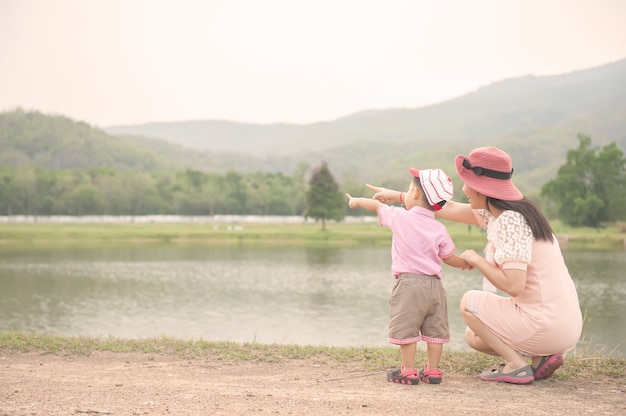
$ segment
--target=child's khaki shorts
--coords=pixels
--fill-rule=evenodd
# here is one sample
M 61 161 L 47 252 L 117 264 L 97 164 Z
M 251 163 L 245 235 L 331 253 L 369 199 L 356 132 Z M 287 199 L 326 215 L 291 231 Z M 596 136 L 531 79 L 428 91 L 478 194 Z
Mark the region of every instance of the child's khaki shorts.
M 435 276 L 407 273 L 401 273 L 393 287 L 390 302 L 389 342 L 395 344 L 407 344 L 423 340 L 428 343 L 443 344 L 450 341 L 446 295 L 445 290 L 440 279 Z

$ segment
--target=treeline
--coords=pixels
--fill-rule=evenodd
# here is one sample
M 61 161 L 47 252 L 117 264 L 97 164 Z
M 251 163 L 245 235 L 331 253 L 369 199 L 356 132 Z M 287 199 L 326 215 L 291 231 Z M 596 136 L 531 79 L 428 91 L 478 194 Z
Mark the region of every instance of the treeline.
M 315 180 L 319 168 L 313 170 L 313 174 L 309 179 L 310 167 L 307 163 L 301 163 L 294 174 L 288 175 L 278 172 L 261 172 L 243 174 L 232 170 L 222 175 L 191 169 L 172 171 L 147 172 L 138 170 L 108 168 L 74 169 L 48 169 L 28 167 L 0 167 L 0 215 L 191 215 L 290 215 L 311 216 L 320 220 L 340 218 L 349 211 L 351 215 L 369 215 L 365 210 L 349 210 L 342 196 L 347 192 L 354 195 L 368 195 L 362 184 L 349 180 L 338 187 L 325 162 L 322 167 L 329 171 L 321 179 Z M 547 211 L 567 224 L 597 227 L 601 224 L 626 220 L 626 159 L 622 150 L 613 143 L 601 148 L 593 147 L 589 137 L 579 134 L 579 148 L 568 151 L 565 163 L 560 167 L 557 177 L 545 184 L 541 192 L 544 202 L 548 202 Z
M 308 186 L 305 165 L 292 177 L 279 173 L 258 173 L 245 175 L 232 171 L 222 175 L 188 169 L 183 171 L 150 173 L 137 171 L 122 171 L 109 168 L 82 170 L 48 170 L 37 168 L 1 168 L 0 173 L 0 215 L 216 215 L 220 214 L 241 215 L 302 215 L 306 208 L 306 190 Z

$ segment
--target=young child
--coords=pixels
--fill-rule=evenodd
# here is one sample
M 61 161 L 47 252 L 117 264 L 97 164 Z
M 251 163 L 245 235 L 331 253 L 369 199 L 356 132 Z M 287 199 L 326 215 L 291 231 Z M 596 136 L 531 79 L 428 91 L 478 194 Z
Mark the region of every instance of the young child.
M 407 192 L 400 194 L 400 201 L 407 209 L 387 205 L 375 199 L 354 197 L 346 193 L 351 209 L 360 207 L 377 213 L 380 225 L 388 227 L 392 232 L 392 272 L 396 280 L 391 294 L 390 305 L 389 342 L 400 346 L 402 364 L 399 369 L 388 371 L 387 378 L 389 382 L 416 385 L 420 380 L 432 384 L 440 384 L 443 374 L 438 368 L 444 344 L 450 341 L 448 322 L 446 295 L 441 281 L 442 275 L 441 260 L 451 266 L 463 269 L 470 267 L 465 261 L 455 254 L 455 246 L 444 225 L 435 219 L 434 212 L 441 209 L 454 196 L 451 179 L 440 169 L 418 170 L 411 168 L 410 172 L 413 176 Z M 416 346 L 421 339 L 427 343 L 428 361 L 420 371 L 415 368 Z

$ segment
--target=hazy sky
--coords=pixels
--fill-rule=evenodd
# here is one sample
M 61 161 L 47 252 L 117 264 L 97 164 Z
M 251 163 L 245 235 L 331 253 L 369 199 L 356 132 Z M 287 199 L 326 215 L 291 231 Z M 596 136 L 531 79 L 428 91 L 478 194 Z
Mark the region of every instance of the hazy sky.
M 514 76 L 556 74 L 598 66 L 626 58 L 626 0 L 223 0 L 0 0 L 0 112 L 21 107 L 66 116 L 101 127 L 120 124 L 199 119 L 219 119 L 263 123 L 282 122 L 305 123 L 333 119 L 362 110 L 395 107 L 418 107 L 452 98 L 493 82 Z

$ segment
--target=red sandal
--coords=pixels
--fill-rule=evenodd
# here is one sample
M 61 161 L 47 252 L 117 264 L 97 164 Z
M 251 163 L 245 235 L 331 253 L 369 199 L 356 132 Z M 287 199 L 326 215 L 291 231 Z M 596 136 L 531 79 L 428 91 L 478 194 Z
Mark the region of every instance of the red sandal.
M 387 380 L 390 382 L 402 384 L 413 385 L 418 385 L 420 378 L 417 370 L 413 369 L 413 370 L 404 371 L 400 368 L 396 370 L 390 370 L 387 374 Z
M 419 374 L 421 381 L 430 384 L 440 384 L 442 380 L 442 371 L 438 369 L 434 369 L 430 370 L 427 369 L 427 363 L 422 370 L 420 368 Z

